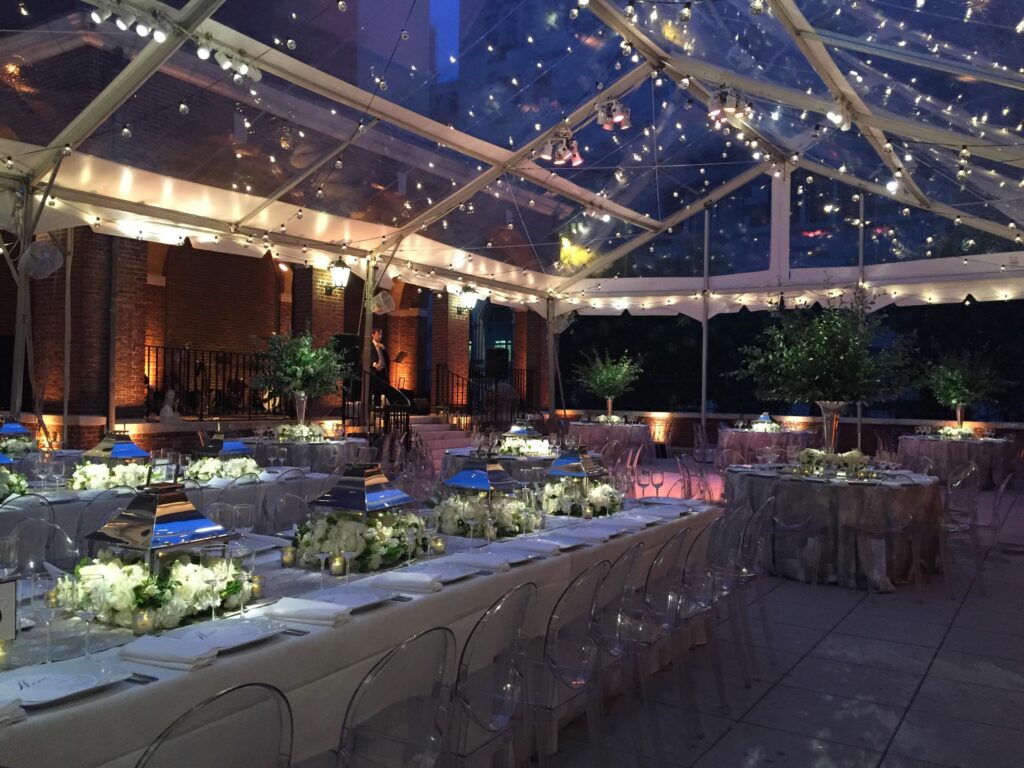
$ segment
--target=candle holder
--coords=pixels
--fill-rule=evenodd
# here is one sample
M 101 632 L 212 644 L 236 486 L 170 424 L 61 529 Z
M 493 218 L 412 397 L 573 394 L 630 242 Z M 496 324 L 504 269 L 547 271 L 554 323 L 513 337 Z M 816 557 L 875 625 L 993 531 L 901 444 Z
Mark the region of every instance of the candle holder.
M 297 549 L 293 546 L 282 547 L 280 554 L 282 567 L 290 568 L 291 567 L 295 567 L 297 556 Z
M 341 556 L 334 556 L 330 558 L 329 569 L 332 576 L 341 576 L 345 574 L 346 568 L 345 558 Z
M 264 597 L 265 583 L 265 576 L 261 574 L 252 574 L 249 581 L 251 590 L 251 599 L 254 600 L 262 599 Z
M 430 538 L 430 546 L 433 552 L 438 555 L 443 555 L 446 551 L 446 539 L 444 536 L 436 535 Z
M 134 634 L 138 636 L 149 634 L 153 632 L 156 628 L 156 617 L 154 612 L 149 610 L 138 610 L 133 613 L 132 622 L 132 629 Z

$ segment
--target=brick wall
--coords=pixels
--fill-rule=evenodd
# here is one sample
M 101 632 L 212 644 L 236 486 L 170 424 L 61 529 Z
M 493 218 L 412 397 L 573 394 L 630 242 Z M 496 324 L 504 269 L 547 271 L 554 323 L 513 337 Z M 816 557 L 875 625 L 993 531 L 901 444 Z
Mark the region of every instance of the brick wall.
M 321 345 L 327 342 L 331 336 L 345 331 L 345 316 L 346 294 L 352 290 L 352 280 L 347 288 L 334 291 L 330 296 L 326 294 L 326 287 L 331 285 L 329 272 L 320 268 L 293 268 L 292 297 L 292 327 L 296 333 L 304 332 L 308 328 L 312 334 L 315 344 Z
M 469 378 L 469 334 L 470 318 L 468 310 L 459 314 L 458 301 L 445 293 L 439 298 L 435 296 L 432 303 L 432 322 L 431 337 L 433 363 L 435 367 L 441 364 L 446 364 L 449 370 L 464 378 Z
M 527 371 L 526 385 L 529 391 L 520 393 L 530 403 L 542 408 L 547 408 L 549 404 L 548 381 L 547 328 L 545 318 L 530 310 L 515 313 L 515 319 L 513 343 L 513 368 Z
M 421 310 L 414 308 L 397 310 L 388 315 L 385 344 L 391 357 L 390 376 L 391 384 L 397 388 L 412 390 L 416 390 L 419 367 L 418 343 L 421 324 Z M 401 363 L 396 360 L 402 354 Z
M 163 343 L 171 348 L 188 345 L 193 349 L 244 351 L 259 349 L 263 339 L 279 330 L 281 282 L 276 264 L 270 257 L 256 258 L 194 249 L 187 245 L 168 249 L 164 270 L 166 287 L 147 286 L 147 302 L 151 315 L 147 322 L 146 337 L 155 339 L 160 336 L 160 313 L 163 312 Z M 156 296 L 163 291 L 163 305 Z

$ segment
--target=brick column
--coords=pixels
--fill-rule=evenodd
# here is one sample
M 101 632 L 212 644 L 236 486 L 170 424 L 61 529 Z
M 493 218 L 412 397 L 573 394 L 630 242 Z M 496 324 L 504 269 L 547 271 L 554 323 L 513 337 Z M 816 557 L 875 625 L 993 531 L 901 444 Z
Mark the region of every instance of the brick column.
M 385 344 L 391 357 L 390 382 L 396 388 L 415 391 L 417 389 L 419 368 L 419 337 L 422 313 L 418 308 L 396 309 L 388 315 Z M 396 360 L 401 355 L 401 361 Z
M 513 350 L 513 365 L 516 370 L 525 371 L 525 383 L 526 391 L 520 393 L 525 399 L 528 407 L 541 409 L 547 408 L 549 403 L 548 380 L 547 331 L 545 319 L 532 310 L 515 311 Z
M 352 280 L 345 289 L 335 289 L 331 295 L 327 295 L 325 288 L 331 285 L 329 271 L 320 269 L 298 267 L 293 269 L 292 292 L 292 328 L 295 333 L 300 333 L 310 330 L 316 345 L 325 344 L 331 336 L 345 331 L 345 309 L 347 294 L 355 289 Z
M 460 312 L 458 301 L 445 293 L 440 298 L 434 297 L 432 307 L 432 333 L 431 337 L 432 357 L 435 368 L 439 364 L 446 364 L 449 370 L 465 378 L 469 376 L 469 333 L 470 319 L 468 310 Z M 436 393 L 432 393 L 432 402 L 436 402 Z

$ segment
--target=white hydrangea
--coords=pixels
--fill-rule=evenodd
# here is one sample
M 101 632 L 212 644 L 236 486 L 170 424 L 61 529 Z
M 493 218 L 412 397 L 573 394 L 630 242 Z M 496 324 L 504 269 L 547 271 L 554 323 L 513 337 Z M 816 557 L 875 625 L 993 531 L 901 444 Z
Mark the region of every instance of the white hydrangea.
M 111 487 L 111 470 L 106 464 L 85 463 L 78 466 L 74 471 L 68 483 L 71 488 L 77 490 L 90 490 L 105 489 Z

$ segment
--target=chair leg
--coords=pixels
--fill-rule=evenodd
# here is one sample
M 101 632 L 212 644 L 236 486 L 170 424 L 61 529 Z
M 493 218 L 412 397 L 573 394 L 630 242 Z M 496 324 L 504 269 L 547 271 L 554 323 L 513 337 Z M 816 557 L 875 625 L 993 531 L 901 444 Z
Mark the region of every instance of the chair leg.
M 769 664 L 774 667 L 778 665 L 777 655 L 775 651 L 773 639 L 768 617 L 765 596 L 763 580 L 759 577 L 755 579 L 755 585 L 759 614 L 766 645 Z
M 737 603 L 736 594 L 732 593 L 729 597 L 729 611 L 734 647 L 738 664 L 746 688 L 751 688 L 752 684 L 750 669 L 748 663 L 746 645 L 747 640 Z
M 743 588 L 739 592 L 737 603 L 739 607 L 748 656 L 749 664 L 753 680 L 757 681 L 761 681 L 756 649 L 753 638 L 748 606 L 745 593 L 747 589 Z
M 711 657 L 712 665 L 719 696 L 720 710 L 724 715 L 730 712 L 720 651 L 715 631 L 713 614 L 709 611 L 704 614 L 705 634 L 707 643 Z

